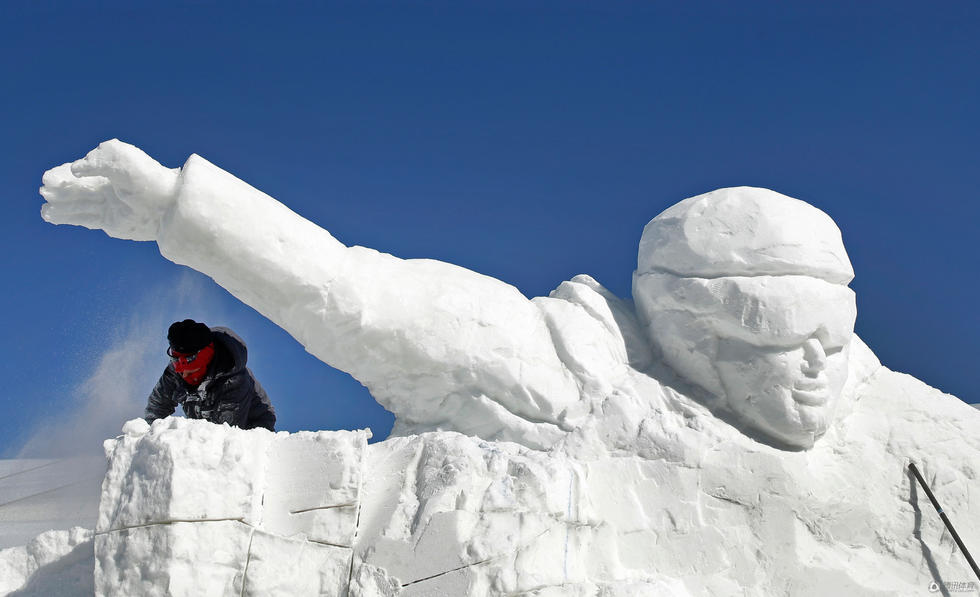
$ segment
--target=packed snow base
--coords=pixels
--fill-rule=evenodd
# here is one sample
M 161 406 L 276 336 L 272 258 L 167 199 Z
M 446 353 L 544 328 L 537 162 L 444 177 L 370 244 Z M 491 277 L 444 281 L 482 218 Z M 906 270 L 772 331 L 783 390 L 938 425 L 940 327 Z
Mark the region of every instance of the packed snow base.
M 763 189 L 727 188 L 683 201 L 650 221 L 642 236 L 631 302 L 614 296 L 587 275 L 564 282 L 549 296 L 528 300 L 510 285 L 446 263 L 402 259 L 360 247 L 348 247 L 278 202 L 195 155 L 180 169 L 164 168 L 133 146 L 110 140 L 80 160 L 45 173 L 43 217 L 51 222 L 89 226 L 120 238 L 157 241 L 163 256 L 202 271 L 295 336 L 312 354 L 358 378 L 398 419 L 391 439 L 367 447 L 356 434 L 269 434 L 174 420 L 128 425 L 125 436 L 113 442 L 94 543 L 95 591 L 104 594 L 190 594 L 189 578 L 226 594 L 527 595 L 873 595 L 922 594 L 931 583 L 968 580 L 972 572 L 905 472 L 909 457 L 919 462 L 968 546 L 979 542 L 980 500 L 976 499 L 979 412 L 909 377 L 887 370 L 852 332 L 856 315 L 850 263 L 833 220 L 806 203 Z M 334 510 L 348 517 L 317 524 L 303 515 Z M 328 485 L 352 496 L 343 504 L 329 498 Z M 314 438 L 333 450 L 327 457 L 316 451 Z
M 725 438 L 714 435 L 711 414 L 694 412 L 643 432 L 634 451 L 574 458 L 560 450 L 545 452 L 506 442 L 490 442 L 452 432 L 433 432 L 366 445 L 366 432 L 271 433 L 174 418 L 147 425 L 139 419 L 127 424 L 126 435 L 107 443 L 109 464 L 95 536 L 81 530 L 52 532 L 37 545 L 0 551 L 0 569 L 10 591 L 21 585 L 55 588 L 64 595 L 128 595 L 690 595 L 922 595 L 930 583 L 971 579 L 971 572 L 940 521 L 904 471 L 905 454 L 929 454 L 930 481 L 968 544 L 980 541 L 975 526 L 975 460 L 964 459 L 956 439 L 971 433 L 967 406 L 904 375 L 879 367 L 864 392 L 861 405 L 812 450 L 785 452 L 734 433 Z M 917 405 L 925 400 L 933 406 L 932 419 L 924 419 Z M 931 426 L 933 438 L 919 435 L 922 425 Z M 24 595 L 53 594 L 28 589 Z

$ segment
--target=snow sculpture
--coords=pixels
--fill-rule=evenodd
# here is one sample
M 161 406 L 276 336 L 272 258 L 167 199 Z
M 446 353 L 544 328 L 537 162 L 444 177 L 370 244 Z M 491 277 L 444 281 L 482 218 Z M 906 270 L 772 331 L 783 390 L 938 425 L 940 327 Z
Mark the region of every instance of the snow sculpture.
M 905 473 L 908 457 L 917 458 L 954 521 L 980 520 L 976 489 L 980 412 L 907 376 L 887 370 L 853 332 L 855 295 L 845 286 L 853 274 L 836 227 L 826 215 L 805 204 L 762 189 L 730 188 L 682 202 L 654 219 L 643 234 L 634 286 L 636 309 L 584 274 L 562 283 L 548 296 L 529 300 L 503 282 L 436 260 L 403 260 L 361 247 L 347 247 L 271 198 L 194 155 L 180 170 L 163 168 L 135 147 L 110 140 L 81 160 L 44 174 L 45 220 L 100 228 L 121 239 L 156 240 L 164 257 L 202 271 L 295 336 L 313 355 L 356 376 L 397 418 L 393 437 L 374 445 L 321 433 L 298 437 L 173 419 L 127 426 L 125 436 L 109 443 L 110 460 L 94 542 L 97 589 L 106 594 L 190 593 L 191 555 L 205 545 L 216 594 L 455 595 L 887 595 L 924 593 L 932 583 L 966 581 L 971 572 Z M 196 492 L 201 471 L 227 469 L 218 492 Z M 10 549 L 0 555 L 26 571 L 36 559 Z M 958 529 L 967 545 L 980 545 L 980 530 L 966 523 Z M 305 510 L 319 506 L 333 512 L 317 523 Z
M 583 425 L 608 398 L 615 378 L 628 360 L 625 336 L 640 344 L 630 310 L 593 281 L 574 280 L 552 295 L 566 300 L 526 299 L 510 285 L 449 264 L 428 260 L 403 260 L 362 247 L 345 247 L 326 232 L 260 192 L 195 155 L 180 169 L 166 169 L 132 145 L 109 140 L 73 164 L 66 164 L 44 174 L 44 219 L 102 229 L 112 236 L 136 240 L 156 240 L 164 257 L 211 275 L 221 285 L 286 329 L 316 356 L 360 380 L 397 418 L 395 435 L 443 428 L 544 449 Z M 791 446 L 807 448 L 827 429 L 847 374 L 847 347 L 854 324 L 854 294 L 845 286 L 853 275 L 836 226 L 825 214 L 799 201 L 763 189 L 738 188 L 685 200 L 649 223 L 641 243 L 634 295 L 652 341 L 672 368 L 715 395 L 750 428 Z M 581 310 L 608 312 L 597 330 L 595 318 L 583 319 Z

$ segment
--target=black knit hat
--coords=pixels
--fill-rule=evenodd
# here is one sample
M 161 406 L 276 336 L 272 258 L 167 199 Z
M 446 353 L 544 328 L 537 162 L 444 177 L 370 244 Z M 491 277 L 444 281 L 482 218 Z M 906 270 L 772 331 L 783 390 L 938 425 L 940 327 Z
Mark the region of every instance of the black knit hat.
M 190 319 L 185 320 L 173 323 L 169 328 L 167 336 L 171 349 L 177 352 L 184 353 L 193 353 L 198 351 L 212 342 L 212 335 L 208 326 Z

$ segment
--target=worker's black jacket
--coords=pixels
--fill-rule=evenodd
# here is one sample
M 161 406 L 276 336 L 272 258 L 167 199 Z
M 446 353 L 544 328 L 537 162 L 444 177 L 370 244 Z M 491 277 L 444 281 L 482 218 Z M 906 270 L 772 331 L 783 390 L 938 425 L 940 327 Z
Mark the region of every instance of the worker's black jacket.
M 172 415 L 179 403 L 188 417 L 194 419 L 204 419 L 214 423 L 225 423 L 245 429 L 262 427 L 273 431 L 276 418 L 274 410 L 264 390 L 246 366 L 247 350 L 243 341 L 229 329 L 220 327 L 211 328 L 215 347 L 215 354 L 209 366 L 204 380 L 195 388 L 190 387 L 175 370 L 172 363 L 168 365 L 149 397 L 144 416 L 147 422 Z

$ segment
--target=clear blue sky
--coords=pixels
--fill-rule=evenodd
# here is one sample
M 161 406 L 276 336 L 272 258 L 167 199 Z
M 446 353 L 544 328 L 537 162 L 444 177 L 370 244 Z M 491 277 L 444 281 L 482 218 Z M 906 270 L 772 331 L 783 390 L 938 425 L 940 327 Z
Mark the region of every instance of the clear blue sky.
M 904 2 L 573 3 L 291 3 L 149 3 L 0 2 L 2 260 L 3 265 L 0 454 L 13 455 L 40 424 L 110 418 L 109 429 L 139 414 L 147 392 L 166 362 L 165 325 L 187 316 L 233 327 L 249 342 L 251 366 L 276 402 L 282 430 L 372 427 L 383 438 L 392 420 L 356 382 L 307 355 L 289 336 L 202 276 L 163 260 L 154 244 L 112 240 L 101 232 L 46 224 L 39 218 L 41 173 L 114 137 L 136 144 L 169 167 L 179 166 L 190 153 L 199 153 L 331 231 L 346 244 L 362 244 L 401 256 L 443 259 L 511 282 L 528 296 L 542 295 L 576 273 L 589 273 L 619 295 L 627 296 L 640 232 L 649 219 L 678 200 L 723 186 L 760 185 L 809 201 L 829 213 L 840 226 L 857 275 L 858 332 L 887 365 L 976 403 L 978 256 L 976 246 L 980 173 L 980 3 L 957 1 L 933 4 Z M 105 355 L 126 340 L 151 349 L 140 368 L 114 356 L 128 404 L 86 415 L 86 403 L 107 384 L 83 386 Z

